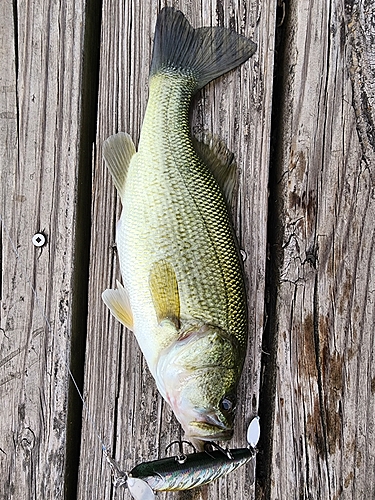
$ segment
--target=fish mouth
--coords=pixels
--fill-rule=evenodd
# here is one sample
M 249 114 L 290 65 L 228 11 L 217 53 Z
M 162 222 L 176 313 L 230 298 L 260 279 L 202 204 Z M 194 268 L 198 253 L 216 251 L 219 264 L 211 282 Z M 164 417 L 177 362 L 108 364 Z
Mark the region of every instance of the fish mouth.
M 224 424 L 209 416 L 209 417 L 202 421 L 198 420 L 191 421 L 189 424 L 189 436 L 193 439 L 199 439 L 205 441 L 220 440 L 227 441 L 231 439 L 233 435 L 233 428 L 225 426 Z

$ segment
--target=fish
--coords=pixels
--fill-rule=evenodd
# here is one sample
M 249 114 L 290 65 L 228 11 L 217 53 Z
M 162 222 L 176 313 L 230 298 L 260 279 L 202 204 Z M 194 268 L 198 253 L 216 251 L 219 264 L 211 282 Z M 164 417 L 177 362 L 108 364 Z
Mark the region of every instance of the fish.
M 103 156 L 122 203 L 122 213 L 116 229 L 116 242 L 123 283 L 117 282 L 117 288 L 104 290 L 102 297 L 112 314 L 134 334 L 161 395 L 171 407 L 187 438 L 200 450 L 206 441 L 229 441 L 233 434 L 237 386 L 243 368 L 248 335 L 247 302 L 242 262 L 231 219 L 230 208 L 236 177 L 236 167 L 232 155 L 220 141 L 211 136 L 193 138 L 190 131 L 189 110 L 193 96 L 210 81 L 242 64 L 254 53 L 256 46 L 250 39 L 223 27 L 193 28 L 182 12 L 171 7 L 163 7 L 157 18 L 149 80 L 149 96 L 137 150 L 129 134 L 121 132 L 109 137 L 103 144 Z

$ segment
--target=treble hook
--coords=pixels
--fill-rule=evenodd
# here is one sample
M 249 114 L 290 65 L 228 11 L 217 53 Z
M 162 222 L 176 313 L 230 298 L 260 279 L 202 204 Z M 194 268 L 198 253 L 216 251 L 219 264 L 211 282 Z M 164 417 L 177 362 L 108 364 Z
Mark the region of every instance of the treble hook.
M 166 447 L 165 451 L 167 454 L 167 452 L 172 446 L 173 445 L 178 444 L 179 449 L 179 453 L 180 454 L 176 455 L 175 459 L 179 464 L 183 464 L 185 463 L 187 459 L 187 455 L 184 453 L 183 446 L 184 443 L 188 445 L 193 448 L 194 452 L 198 451 L 197 450 L 191 442 L 183 440 L 177 440 L 172 442 Z
M 210 453 L 209 447 L 211 446 L 211 447 L 216 449 L 224 454 L 229 460 L 233 460 L 234 458 L 229 448 L 228 447 L 224 449 L 218 444 L 214 442 L 210 441 L 211 442 L 206 442 L 204 445 L 204 451 L 212 458 L 214 458 Z

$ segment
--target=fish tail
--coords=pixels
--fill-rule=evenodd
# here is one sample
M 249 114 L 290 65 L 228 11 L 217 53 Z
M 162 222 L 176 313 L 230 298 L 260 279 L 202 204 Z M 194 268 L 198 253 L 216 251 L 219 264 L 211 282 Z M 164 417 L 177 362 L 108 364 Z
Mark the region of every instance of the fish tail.
M 256 44 L 249 39 L 231 30 L 221 27 L 206 27 L 194 29 L 181 12 L 171 7 L 164 7 L 159 14 L 156 24 L 152 59 L 150 71 L 150 77 L 158 73 L 169 72 L 192 74 L 196 80 L 196 91 L 214 79 L 238 66 L 252 56 L 256 49 Z

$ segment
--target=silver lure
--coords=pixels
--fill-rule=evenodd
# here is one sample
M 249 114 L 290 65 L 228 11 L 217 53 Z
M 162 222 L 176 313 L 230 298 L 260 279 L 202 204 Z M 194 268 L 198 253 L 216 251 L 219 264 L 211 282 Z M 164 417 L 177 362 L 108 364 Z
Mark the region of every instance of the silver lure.
M 225 450 L 219 447 L 215 450 L 188 454 L 180 454 L 176 456 L 142 463 L 137 465 L 128 473 L 122 472 L 116 463 L 107 455 L 106 457 L 113 471 L 115 486 L 126 485 L 134 500 L 154 500 L 156 491 L 173 491 L 186 490 L 205 485 L 217 479 L 226 475 L 252 460 L 257 452 L 256 448 L 260 435 L 259 417 L 254 417 L 247 430 L 247 437 L 248 447 L 239 449 Z

